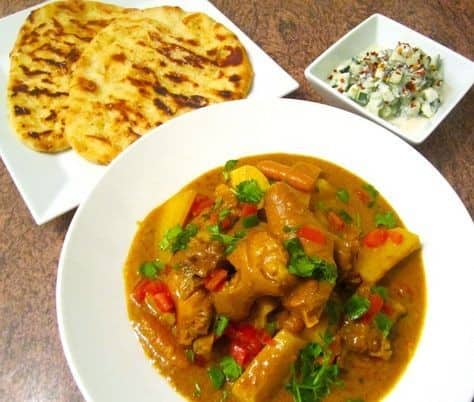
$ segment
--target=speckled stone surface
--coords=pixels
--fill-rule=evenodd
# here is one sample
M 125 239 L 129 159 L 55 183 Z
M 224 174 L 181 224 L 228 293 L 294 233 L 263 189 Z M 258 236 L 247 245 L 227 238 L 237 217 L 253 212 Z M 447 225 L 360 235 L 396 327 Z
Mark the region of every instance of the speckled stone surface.
M 36 226 L 11 179 L 2 161 L 0 165 L 0 401 L 84 401 L 73 380 L 63 355 L 56 322 L 55 291 L 57 264 L 63 240 L 74 211 L 62 216 L 40 227 Z M 218 7 L 295 78 L 299 81 L 301 88 L 289 97 L 318 101 L 322 100 L 305 80 L 303 74 L 304 68 L 318 55 L 345 33 L 373 13 L 379 12 L 421 32 L 472 60 L 474 56 L 474 2 L 441 0 L 436 2 L 416 0 L 409 1 L 395 0 L 390 1 L 260 0 L 249 1 L 212 0 Z M 474 132 L 474 90 L 471 90 L 462 101 L 426 142 L 416 147 L 442 174 L 456 190 L 472 216 L 474 212 Z M 0 17 L 39 3 L 35 0 L 2 0 L 0 4 Z

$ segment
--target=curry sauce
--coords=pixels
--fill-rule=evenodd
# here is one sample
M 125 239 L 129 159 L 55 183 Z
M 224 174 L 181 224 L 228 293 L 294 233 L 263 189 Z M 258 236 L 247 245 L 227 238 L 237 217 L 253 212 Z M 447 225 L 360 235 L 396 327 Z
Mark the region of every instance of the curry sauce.
M 396 213 L 373 186 L 344 169 L 324 160 L 294 155 L 272 154 L 244 158 L 208 172 L 195 180 L 164 204 L 159 206 L 140 222 L 124 267 L 125 290 L 131 323 L 147 355 L 162 374 L 189 400 L 217 402 L 228 401 L 288 402 L 293 401 L 379 401 L 395 385 L 414 353 L 423 323 L 425 307 L 425 280 L 419 239 L 405 228 Z M 317 391 L 307 389 L 303 364 L 309 364 L 313 369 L 332 373 Z M 303 363 L 309 345 L 319 352 Z M 277 166 L 277 172 L 267 167 Z

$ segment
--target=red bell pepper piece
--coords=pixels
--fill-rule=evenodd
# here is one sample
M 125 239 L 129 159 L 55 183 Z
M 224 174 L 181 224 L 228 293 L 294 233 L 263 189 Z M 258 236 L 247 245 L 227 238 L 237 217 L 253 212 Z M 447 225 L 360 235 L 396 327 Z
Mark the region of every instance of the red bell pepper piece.
M 240 206 L 240 216 L 243 217 L 254 215 L 258 212 L 258 209 L 256 205 L 255 204 L 247 203 L 241 203 Z
M 388 237 L 388 231 L 385 229 L 381 228 L 377 228 L 368 233 L 363 240 L 364 245 L 370 248 L 373 248 L 378 247 L 385 243 Z
M 309 226 L 303 225 L 298 229 L 296 233 L 298 237 L 308 240 L 316 244 L 323 245 L 325 244 L 326 240 L 324 233 L 317 229 Z
M 174 310 L 174 302 L 169 292 L 161 292 L 154 295 L 154 299 L 159 310 L 164 313 L 170 312 Z
M 213 206 L 215 201 L 211 198 L 207 196 L 201 194 L 197 194 L 190 209 L 190 213 L 189 213 L 191 217 L 195 217 L 199 215 L 205 210 Z
M 370 305 L 368 310 L 361 319 L 363 322 L 368 323 L 372 321 L 375 316 L 376 315 L 381 311 L 384 305 L 384 301 L 381 295 L 377 293 L 374 293 L 369 296 Z

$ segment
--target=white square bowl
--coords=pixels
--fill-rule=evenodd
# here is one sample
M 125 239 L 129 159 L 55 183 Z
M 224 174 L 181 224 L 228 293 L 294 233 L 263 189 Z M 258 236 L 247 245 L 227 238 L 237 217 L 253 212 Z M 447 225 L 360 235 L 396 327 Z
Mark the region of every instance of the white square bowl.
M 350 31 L 325 51 L 308 66 L 305 71 L 305 76 L 327 103 L 359 114 L 376 122 L 392 131 L 410 143 L 418 144 L 424 141 L 434 130 L 468 91 L 474 83 L 474 63 L 455 52 L 419 33 L 395 21 L 380 14 L 374 14 Z M 328 76 L 335 67 L 346 60 L 361 53 L 371 47 L 388 48 L 393 49 L 399 41 L 408 43 L 421 49 L 429 55 L 440 55 L 444 80 L 442 92 L 442 103 L 436 114 L 431 119 L 424 119 L 415 127 L 408 129 L 398 127 L 386 120 L 372 114 L 349 98 L 330 86 Z

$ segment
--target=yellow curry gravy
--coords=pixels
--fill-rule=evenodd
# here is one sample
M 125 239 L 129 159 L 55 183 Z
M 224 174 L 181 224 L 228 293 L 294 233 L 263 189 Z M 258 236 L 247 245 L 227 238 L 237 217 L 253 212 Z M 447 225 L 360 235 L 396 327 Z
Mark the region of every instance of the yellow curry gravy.
M 389 337 L 392 344 L 392 354 L 390 359 L 384 360 L 363 355 L 353 354 L 346 358 L 339 377 L 343 385 L 332 385 L 331 392 L 323 401 L 336 401 L 359 400 L 367 402 L 380 400 L 394 386 L 412 357 L 418 341 L 423 322 L 425 306 L 425 280 L 421 252 L 417 251 L 405 259 L 389 272 L 379 283 L 387 288 L 391 296 L 402 303 L 406 309 L 406 313 L 393 327 Z M 125 288 L 130 320 L 146 353 L 158 369 L 174 386 L 178 392 L 190 400 L 211 402 L 228 401 L 236 401 L 230 392 L 231 384 L 226 384 L 224 388 L 219 390 L 214 389 L 208 376 L 207 367 L 213 362 L 208 362 L 203 365 L 192 363 L 187 359 L 184 349 L 177 342 L 171 331 L 153 316 L 146 312 L 131 297 L 136 285 L 140 280 L 139 266 L 145 261 L 155 260 L 157 246 L 155 238 L 156 220 L 161 211 L 159 205 L 139 224 L 124 267 Z M 281 154 L 272 154 L 239 159 L 239 165 L 248 164 L 254 165 L 260 160 L 269 159 L 289 165 L 302 161 L 315 164 L 322 169 L 324 178 L 336 188 L 346 188 L 351 196 L 346 206 L 351 212 L 356 211 L 360 219 L 361 232 L 365 233 L 374 228 L 374 217 L 377 212 L 395 212 L 379 194 L 376 204 L 370 208 L 355 195 L 366 183 L 355 175 L 342 168 L 324 160 L 301 156 Z M 198 193 L 212 196 L 217 185 L 224 182 L 221 167 L 206 173 L 189 184 L 185 189 L 195 189 Z M 273 395 L 271 402 L 289 402 L 294 399 L 282 384 Z M 226 352 L 217 350 L 217 355 L 222 355 Z

